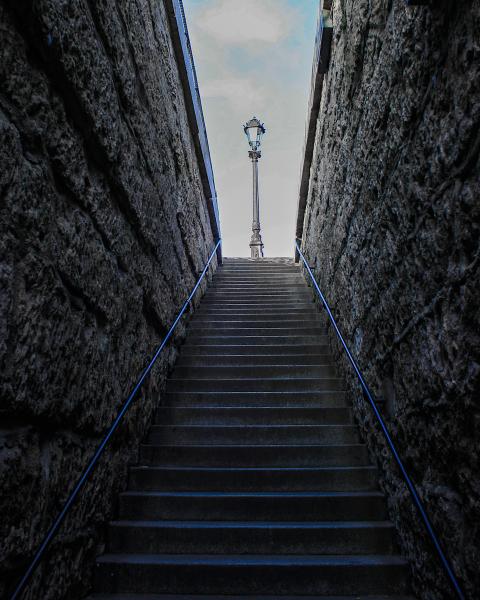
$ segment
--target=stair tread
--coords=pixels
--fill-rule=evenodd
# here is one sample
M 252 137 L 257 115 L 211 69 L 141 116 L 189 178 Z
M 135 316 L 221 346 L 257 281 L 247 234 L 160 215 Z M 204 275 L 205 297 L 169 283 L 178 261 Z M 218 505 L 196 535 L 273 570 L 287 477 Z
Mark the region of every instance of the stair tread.
M 383 493 L 379 491 L 338 491 L 334 492 L 330 491 L 326 492 L 318 491 L 277 491 L 273 492 L 259 491 L 250 492 L 246 491 L 236 491 L 232 492 L 220 491 L 152 491 L 146 490 L 144 491 L 128 490 L 121 493 L 120 496 L 139 497 L 176 497 L 180 496 L 183 497 L 238 498 L 278 498 L 276 497 L 288 498 L 384 498 Z
M 155 424 L 150 428 L 155 430 L 164 429 L 211 429 L 218 430 L 222 429 L 233 430 L 252 430 L 261 429 L 270 430 L 283 429 L 283 430 L 296 428 L 297 429 L 315 429 L 338 428 L 353 429 L 357 430 L 357 426 L 352 424 L 317 424 L 313 425 L 307 424 L 273 424 L 275 425 L 261 424 L 233 425 L 225 424 L 188 424 L 184 425 L 176 424 Z
M 114 593 L 112 594 L 95 594 L 88 597 L 84 600 L 274 600 L 278 598 L 278 595 L 273 596 L 257 595 L 208 595 L 200 594 L 196 595 L 174 594 L 137 594 L 133 593 L 119 594 Z M 351 596 L 290 596 L 281 596 L 282 600 L 416 600 L 411 596 L 387 595 L 378 596 L 366 595 L 362 594 L 361 598 L 359 595 Z
M 379 528 L 389 529 L 393 528 L 393 524 L 389 521 L 289 521 L 219 521 L 211 520 L 207 521 L 189 520 L 133 520 L 120 520 L 112 521 L 110 525 L 117 527 L 179 528 L 198 528 L 205 529 L 218 528 L 233 529 L 231 528 L 280 529 L 342 529 L 356 528 L 360 529 Z
M 306 445 L 309 448 L 330 448 L 334 446 L 341 448 L 349 447 L 364 448 L 365 444 L 358 443 L 332 444 L 302 444 L 294 443 L 292 444 L 256 444 L 238 445 L 242 448 L 248 448 L 249 445 L 253 448 L 305 448 Z M 223 444 L 213 443 L 206 446 L 210 448 L 234 448 L 236 444 Z M 178 445 L 169 443 L 167 444 L 157 444 L 145 443 L 141 446 L 155 446 L 156 448 L 165 446 L 168 447 L 172 446 L 176 447 Z M 201 448 L 205 448 L 205 444 L 198 444 Z
M 291 554 L 279 555 L 223 555 L 169 554 L 129 554 L 106 554 L 98 558 L 99 563 L 168 564 L 195 564 L 200 565 L 204 564 L 241 566 L 258 565 L 273 565 L 287 567 L 298 565 L 320 566 L 339 565 L 365 566 L 383 564 L 406 565 L 407 561 L 399 555 L 295 555 Z
M 245 472 L 250 473 L 259 471 L 262 472 L 304 472 L 308 473 L 323 472 L 334 472 L 341 471 L 346 472 L 355 471 L 359 472 L 376 471 L 376 467 L 372 465 L 350 466 L 345 466 L 305 467 L 221 467 L 195 466 L 167 466 L 145 465 L 136 465 L 130 468 L 134 470 L 156 471 L 154 470 L 165 471 L 191 471 L 200 472 L 204 471 L 211 472 L 236 472 L 240 473 Z

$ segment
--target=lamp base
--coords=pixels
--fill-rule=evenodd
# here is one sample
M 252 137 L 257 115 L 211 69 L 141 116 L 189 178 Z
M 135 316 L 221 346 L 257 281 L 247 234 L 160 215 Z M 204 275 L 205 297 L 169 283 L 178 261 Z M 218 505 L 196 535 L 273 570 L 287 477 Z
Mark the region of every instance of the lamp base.
M 263 250 L 264 246 L 261 239 L 261 238 L 256 240 L 252 240 L 249 246 L 250 246 L 251 252 L 251 258 L 255 258 L 256 259 L 265 257 L 264 256 Z

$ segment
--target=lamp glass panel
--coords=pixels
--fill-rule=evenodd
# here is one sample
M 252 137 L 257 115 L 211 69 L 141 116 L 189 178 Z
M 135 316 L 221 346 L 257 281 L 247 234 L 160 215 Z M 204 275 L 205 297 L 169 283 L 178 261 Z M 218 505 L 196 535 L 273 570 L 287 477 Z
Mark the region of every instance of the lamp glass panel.
M 249 134 L 249 140 L 251 144 L 255 147 L 258 145 L 259 139 L 259 131 L 260 127 L 254 126 L 248 128 Z

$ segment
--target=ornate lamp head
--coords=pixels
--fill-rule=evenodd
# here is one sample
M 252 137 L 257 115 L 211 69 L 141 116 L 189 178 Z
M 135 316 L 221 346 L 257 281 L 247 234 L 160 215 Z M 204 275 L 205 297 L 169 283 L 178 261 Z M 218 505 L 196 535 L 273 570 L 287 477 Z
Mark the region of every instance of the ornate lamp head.
M 247 136 L 249 144 L 253 152 L 254 151 L 258 151 L 260 147 L 261 143 L 261 138 L 266 131 L 264 124 L 259 121 L 255 116 L 244 125 L 244 131 Z

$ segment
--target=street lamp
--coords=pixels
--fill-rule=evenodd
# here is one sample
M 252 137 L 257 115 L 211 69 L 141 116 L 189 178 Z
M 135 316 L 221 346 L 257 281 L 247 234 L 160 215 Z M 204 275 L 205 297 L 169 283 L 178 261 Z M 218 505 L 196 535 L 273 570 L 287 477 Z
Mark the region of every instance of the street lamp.
M 252 160 L 253 174 L 253 211 L 252 234 L 250 245 L 251 251 L 251 258 L 263 258 L 263 244 L 260 232 L 259 201 L 258 182 L 258 160 L 261 156 L 260 146 L 262 137 L 266 130 L 263 124 L 255 117 L 254 117 L 244 125 L 244 130 L 251 148 L 249 152 L 249 156 Z

